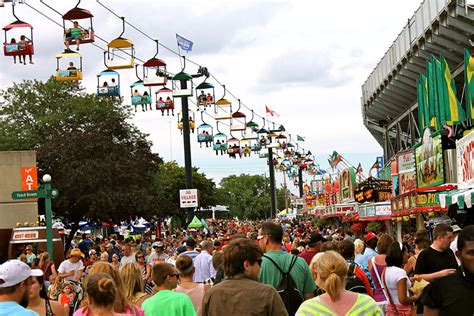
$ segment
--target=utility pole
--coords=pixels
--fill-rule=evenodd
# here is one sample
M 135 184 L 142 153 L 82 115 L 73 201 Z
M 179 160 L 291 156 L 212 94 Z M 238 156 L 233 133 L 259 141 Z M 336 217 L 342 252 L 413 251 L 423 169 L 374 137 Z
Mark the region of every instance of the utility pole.
M 275 180 L 275 174 L 273 160 L 273 153 L 272 148 L 268 148 L 268 163 L 269 167 L 270 187 L 271 207 L 271 217 L 272 217 L 274 213 L 276 217 L 276 208 L 277 210 L 276 201 Z
M 287 172 L 283 171 L 284 181 L 285 197 L 285 208 L 288 213 L 288 194 L 286 178 L 286 173 Z
M 183 126 L 183 135 L 184 157 L 185 171 L 186 185 L 186 189 L 193 189 L 192 168 L 191 150 L 190 139 L 189 112 L 188 96 L 182 96 L 181 98 Z M 187 209 L 186 224 L 191 222 L 193 218 L 194 208 Z M 180 88 L 183 90 L 187 89 L 187 80 L 180 80 Z
M 298 168 L 298 174 L 299 190 L 299 194 L 300 198 L 302 198 L 304 194 L 303 189 L 303 170 L 300 168 Z

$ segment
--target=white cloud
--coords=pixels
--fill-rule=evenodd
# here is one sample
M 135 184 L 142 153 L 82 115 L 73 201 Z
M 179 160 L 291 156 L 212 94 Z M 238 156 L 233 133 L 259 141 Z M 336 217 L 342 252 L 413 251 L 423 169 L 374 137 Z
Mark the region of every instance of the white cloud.
M 179 0 L 166 2 L 150 0 L 131 1 L 119 0 L 100 0 L 106 5 L 151 36 L 176 51 L 175 32 L 193 41 L 195 50 L 187 56 L 208 68 L 234 94 L 259 114 L 264 115 L 264 106 L 268 105 L 282 116 L 275 121 L 282 122 L 290 133 L 306 136 L 303 147 L 318 155 L 318 161 L 324 169 L 327 164 L 325 155 L 335 149 L 356 165 L 361 158 L 369 165 L 382 150 L 362 124 L 360 105 L 361 86 L 419 4 L 414 0 L 328 1 L 300 0 L 205 0 L 201 1 Z M 56 66 L 55 55 L 63 50 L 62 29 L 24 5 L 17 5 L 17 15 L 34 26 L 36 51 L 34 66 L 13 65 L 11 58 L 3 57 L 0 63 L 0 88 L 4 88 L 21 79 L 45 79 L 54 73 Z M 139 113 L 132 120 L 143 132 L 150 134 L 154 150 L 165 158 L 183 162 L 182 138 L 177 129 L 177 117 L 163 117 L 157 112 Z M 229 174 L 246 172 L 261 173 L 267 169 L 264 159 L 255 158 L 232 161 L 226 157 L 216 156 L 212 151 L 199 148 L 192 135 L 193 162 L 207 174 L 218 179 Z M 95 1 L 82 1 L 81 7 L 91 10 L 94 15 L 94 27 L 98 35 L 107 40 L 117 37 L 121 30 L 121 21 L 110 14 Z M 92 45 L 82 45 L 80 51 L 84 59 L 84 86 L 91 92 L 95 91 L 97 73 L 104 69 L 101 51 Z M 144 61 L 155 55 L 155 44 L 127 25 L 125 36 L 135 42 L 138 57 Z M 175 72 L 180 70 L 179 58 L 162 48 L 158 57 L 168 62 L 168 71 Z M 129 99 L 128 86 L 137 79 L 133 70 L 120 71 L 125 100 Z M 63 13 L 76 4 L 72 1 L 46 0 L 48 4 Z M 6 25 L 13 20 L 8 3 L 5 8 L 0 8 L 0 26 Z M 60 17 L 36 1 L 28 0 L 29 4 L 61 23 Z M 212 80 L 216 87 L 216 97 L 222 97 L 222 88 Z M 196 66 L 187 63 L 187 72 L 196 72 Z M 104 42 L 96 41 L 100 46 L 105 47 Z

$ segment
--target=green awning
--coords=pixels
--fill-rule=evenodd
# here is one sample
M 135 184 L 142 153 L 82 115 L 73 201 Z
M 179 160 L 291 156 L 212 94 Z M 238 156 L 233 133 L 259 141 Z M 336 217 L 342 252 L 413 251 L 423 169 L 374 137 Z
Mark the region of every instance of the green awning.
M 449 191 L 439 194 L 439 198 L 440 204 L 442 208 L 448 207 L 453 204 L 458 204 L 459 208 L 465 208 L 463 207 L 472 208 L 472 202 L 474 199 L 474 188 L 469 188 L 467 189 L 462 189 Z

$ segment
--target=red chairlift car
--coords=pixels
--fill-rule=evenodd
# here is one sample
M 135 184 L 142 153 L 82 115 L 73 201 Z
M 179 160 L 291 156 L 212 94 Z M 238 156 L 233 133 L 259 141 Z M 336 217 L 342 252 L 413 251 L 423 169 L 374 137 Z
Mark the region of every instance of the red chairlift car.
M 67 12 L 62 16 L 63 20 L 63 25 L 65 36 L 66 41 L 66 30 L 68 29 L 66 26 L 66 21 L 76 22 L 77 20 L 88 19 L 90 20 L 90 27 L 81 27 L 81 33 L 80 44 L 93 43 L 95 40 L 93 27 L 92 20 L 93 16 L 91 12 L 87 10 L 78 7 L 81 1 L 79 1 L 75 7 Z M 74 40 L 70 40 L 71 43 Z
M 33 27 L 29 24 L 20 20 L 15 14 L 15 6 L 13 3 L 12 8 L 13 15 L 17 20 L 3 27 L 4 33 L 4 41 L 3 48 L 5 56 L 30 56 L 34 54 L 33 35 Z M 10 31 L 24 28 L 30 28 L 30 38 L 27 38 L 23 33 L 20 37 L 18 42 L 12 35 L 9 40 Z
M 144 86 L 165 86 L 168 80 L 166 67 L 166 63 L 162 60 L 155 57 L 158 55 L 159 49 L 159 44 L 156 39 L 156 52 L 154 56 L 143 64 L 143 78 Z

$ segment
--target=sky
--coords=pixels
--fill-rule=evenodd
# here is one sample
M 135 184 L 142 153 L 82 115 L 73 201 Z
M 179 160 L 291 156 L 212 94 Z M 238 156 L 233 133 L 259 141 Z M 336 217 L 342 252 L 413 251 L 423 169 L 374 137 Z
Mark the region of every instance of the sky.
M 106 6 L 142 31 L 177 52 L 176 33 L 194 42 L 192 53 L 183 53 L 193 61 L 208 68 L 209 72 L 230 91 L 225 95 L 234 105 L 239 104 L 230 93 L 261 117 L 265 116 L 265 105 L 280 115 L 268 119 L 284 125 L 289 134 L 305 136 L 305 141 L 299 143 L 303 148 L 312 152 L 323 170 L 330 168 L 327 161 L 329 154 L 335 150 L 356 167 L 360 161 L 366 173 L 383 150 L 363 125 L 360 102 L 362 85 L 420 4 L 419 0 L 320 1 L 316 0 L 185 0 L 163 1 L 145 0 L 130 1 L 118 0 L 99 0 Z M 3 56 L 0 60 L 0 90 L 24 79 L 44 80 L 54 73 L 56 66 L 55 56 L 64 49 L 62 29 L 26 5 L 16 5 L 16 14 L 20 19 L 33 25 L 35 45 L 34 65 L 13 64 L 12 60 Z M 131 121 L 154 142 L 152 150 L 167 160 L 175 160 L 182 166 L 184 158 L 182 137 L 177 128 L 177 118 L 164 116 L 156 111 L 143 113 L 138 111 Z M 225 176 L 244 173 L 269 175 L 266 160 L 257 157 L 236 159 L 216 155 L 213 151 L 200 147 L 192 133 L 192 164 L 218 183 Z M 108 11 L 95 0 L 82 0 L 80 7 L 90 10 L 94 15 L 93 23 L 96 34 L 109 41 L 117 37 L 122 31 L 121 20 Z M 83 59 L 84 86 L 91 93 L 96 92 L 96 74 L 104 69 L 102 50 L 86 43 L 79 48 Z M 139 60 L 149 60 L 155 53 L 155 43 L 127 25 L 124 36 L 134 42 Z M 125 99 L 123 106 L 130 106 L 130 84 L 137 80 L 133 70 L 120 70 L 122 88 Z M 181 69 L 180 58 L 161 47 L 157 57 L 167 62 L 169 72 L 176 73 Z M 65 0 L 44 0 L 44 2 L 63 14 L 76 5 L 77 1 Z M 61 24 L 62 18 L 37 0 L 26 0 L 28 4 Z M 14 21 L 10 3 L 0 10 L 0 23 L 2 27 Z M 216 89 L 216 98 L 223 97 L 223 88 L 210 78 Z M 185 72 L 196 73 L 198 67 L 187 61 Z M 205 122 L 215 126 L 213 118 L 204 115 Z M 242 108 L 242 112 L 251 117 L 250 109 Z M 200 114 L 196 113 L 197 125 L 202 124 Z M 283 180 L 282 174 L 277 174 L 279 186 Z M 290 184 L 289 189 L 297 193 L 297 188 Z M 102 47 L 107 47 L 104 42 L 96 41 Z M 262 123 L 263 119 L 255 118 L 256 123 Z M 227 134 L 226 127 L 221 125 L 221 130 Z M 203 79 L 196 79 L 197 85 Z

